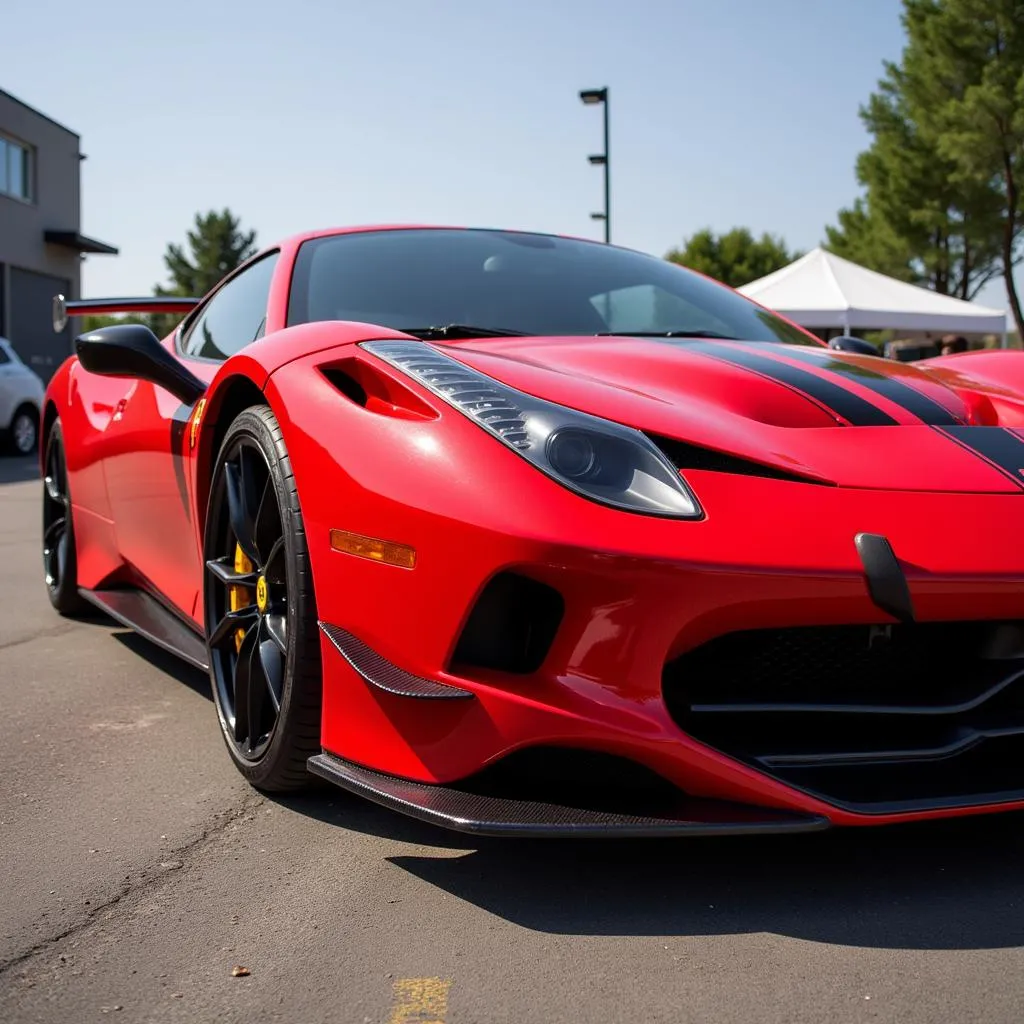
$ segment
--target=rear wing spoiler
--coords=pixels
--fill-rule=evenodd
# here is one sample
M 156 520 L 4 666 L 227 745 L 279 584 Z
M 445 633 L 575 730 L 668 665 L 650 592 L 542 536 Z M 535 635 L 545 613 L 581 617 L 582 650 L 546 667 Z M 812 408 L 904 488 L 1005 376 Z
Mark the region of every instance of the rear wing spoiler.
M 67 300 L 61 293 L 53 297 L 52 308 L 52 320 L 55 333 L 63 332 L 71 316 L 104 315 L 133 312 L 146 313 L 188 313 L 202 300 L 198 298 L 169 296 L 72 300 Z

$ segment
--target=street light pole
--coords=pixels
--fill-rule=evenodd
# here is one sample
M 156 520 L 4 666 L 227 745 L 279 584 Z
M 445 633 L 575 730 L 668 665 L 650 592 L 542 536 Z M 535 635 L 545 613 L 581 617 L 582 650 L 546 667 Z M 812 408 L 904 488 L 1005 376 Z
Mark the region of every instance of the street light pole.
M 605 87 L 600 89 L 581 91 L 579 95 L 582 102 L 586 105 L 603 104 L 604 149 L 603 153 L 589 156 L 589 162 L 593 165 L 601 165 L 604 169 L 604 213 L 592 213 L 591 218 L 597 220 L 603 220 L 605 225 L 605 244 L 611 243 L 610 218 L 610 141 L 609 118 L 609 89 Z
M 610 161 L 609 138 L 609 106 L 608 89 L 604 88 L 605 97 L 603 106 L 604 150 L 605 159 L 604 168 L 604 202 L 605 224 L 605 243 L 609 245 L 611 240 L 610 227 Z

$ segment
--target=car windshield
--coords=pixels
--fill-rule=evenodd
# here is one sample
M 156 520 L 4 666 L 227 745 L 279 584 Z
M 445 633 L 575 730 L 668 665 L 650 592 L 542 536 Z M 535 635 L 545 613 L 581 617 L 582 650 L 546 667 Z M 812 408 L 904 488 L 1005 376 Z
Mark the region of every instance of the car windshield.
M 288 308 L 288 325 L 325 320 L 360 321 L 407 331 L 458 325 L 462 330 L 478 328 L 533 335 L 670 334 L 814 345 L 814 340 L 798 329 L 720 285 L 666 260 L 605 244 L 538 234 L 476 229 L 394 229 L 333 235 L 305 241 L 297 253 Z

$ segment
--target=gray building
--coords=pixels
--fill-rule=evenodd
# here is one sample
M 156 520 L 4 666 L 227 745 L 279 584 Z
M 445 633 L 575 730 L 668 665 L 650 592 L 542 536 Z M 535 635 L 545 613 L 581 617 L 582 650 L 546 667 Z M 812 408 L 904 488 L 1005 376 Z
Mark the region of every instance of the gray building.
M 51 327 L 51 300 L 59 292 L 70 298 L 80 297 L 81 261 L 86 254 L 117 254 L 115 247 L 83 236 L 80 230 L 80 162 L 86 157 L 81 153 L 79 136 L 0 89 L 0 334 L 8 338 L 25 362 L 46 382 L 71 350 L 70 327 L 57 336 Z

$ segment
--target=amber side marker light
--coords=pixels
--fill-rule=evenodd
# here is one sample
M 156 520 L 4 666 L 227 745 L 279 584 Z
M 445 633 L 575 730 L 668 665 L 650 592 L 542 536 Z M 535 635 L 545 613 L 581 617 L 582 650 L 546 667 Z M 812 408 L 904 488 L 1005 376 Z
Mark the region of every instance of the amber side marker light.
M 403 545 L 332 528 L 330 534 L 332 549 L 338 551 L 405 568 L 415 568 L 416 554 L 413 548 Z

